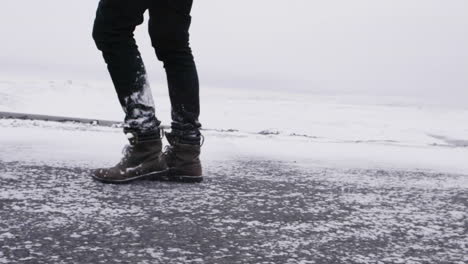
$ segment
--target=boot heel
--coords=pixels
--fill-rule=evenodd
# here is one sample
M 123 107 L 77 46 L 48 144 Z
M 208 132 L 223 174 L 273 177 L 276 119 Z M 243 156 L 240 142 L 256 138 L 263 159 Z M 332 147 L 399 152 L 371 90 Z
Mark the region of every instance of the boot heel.
M 145 177 L 146 180 L 155 181 L 168 181 L 169 179 L 168 175 L 169 173 L 169 169 L 165 169 L 167 170 L 155 172 L 147 175 Z
M 200 170 L 200 175 L 192 176 L 189 175 L 186 171 L 178 169 L 172 168 L 169 170 L 168 177 L 171 181 L 185 182 L 188 183 L 198 183 L 203 181 L 203 175 L 202 177 L 201 172 Z
M 199 183 L 203 181 L 203 177 L 201 176 L 182 176 L 178 175 L 180 176 L 170 176 L 170 180 L 175 181 L 189 183 Z

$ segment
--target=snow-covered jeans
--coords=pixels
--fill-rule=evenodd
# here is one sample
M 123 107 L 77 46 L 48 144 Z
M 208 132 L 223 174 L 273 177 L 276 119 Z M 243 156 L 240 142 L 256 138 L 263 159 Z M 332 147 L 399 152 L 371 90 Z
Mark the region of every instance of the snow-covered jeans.
M 125 120 L 125 127 L 138 133 L 148 133 L 157 128 L 161 124 L 155 115 L 155 108 L 144 65 L 133 35 L 135 27 L 143 23 L 143 13 L 149 9 L 149 34 L 158 59 L 163 62 L 166 73 L 172 109 L 172 129 L 182 129 L 196 131 L 198 135 L 200 126 L 198 119 L 200 110 L 199 103 L 199 84 L 197 70 L 189 43 L 189 29 L 191 21 L 190 13 L 193 0 L 100 0 L 93 29 L 93 37 L 99 50 L 101 50 L 117 93 L 121 105 L 126 115 Z

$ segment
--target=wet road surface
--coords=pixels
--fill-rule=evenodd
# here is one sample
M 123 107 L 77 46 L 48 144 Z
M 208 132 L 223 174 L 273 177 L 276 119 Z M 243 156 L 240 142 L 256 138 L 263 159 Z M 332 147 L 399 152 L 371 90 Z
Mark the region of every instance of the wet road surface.
M 19 162 L 0 162 L 0 263 L 461 263 L 468 263 L 467 207 L 468 195 L 467 176 L 405 171 L 327 169 L 299 166 L 294 163 L 248 157 L 239 158 L 224 162 L 206 161 L 204 165 L 207 178 L 202 184 L 187 184 L 144 181 L 128 185 L 106 185 L 90 180 L 89 169 L 26 164 Z

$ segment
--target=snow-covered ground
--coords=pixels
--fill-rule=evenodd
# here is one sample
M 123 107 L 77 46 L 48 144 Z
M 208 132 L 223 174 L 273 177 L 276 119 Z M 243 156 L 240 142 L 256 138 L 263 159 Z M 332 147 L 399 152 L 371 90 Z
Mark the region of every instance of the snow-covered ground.
M 234 154 L 255 153 L 271 157 L 294 159 L 306 164 L 353 167 L 381 167 L 432 170 L 447 172 L 468 173 L 468 108 L 426 102 L 410 97 L 385 97 L 340 94 L 334 95 L 294 92 L 237 90 L 204 86 L 201 93 L 202 109 L 201 121 L 206 129 L 213 129 L 226 132 L 222 133 L 206 131 L 207 144 L 214 146 L 210 150 L 214 156 L 222 152 Z M 18 80 L 4 76 L 0 81 L 0 111 L 5 111 L 116 120 L 122 120 L 122 112 L 110 82 L 84 82 L 69 80 Z M 15 125 L 15 121 L 0 121 L 3 145 L 25 144 L 25 140 L 32 144 L 43 142 L 45 147 L 51 141 L 77 145 L 68 154 L 73 156 L 80 150 L 91 155 L 117 158 L 119 154 L 118 148 L 126 142 L 118 129 L 100 129 L 107 133 L 82 132 L 71 129 L 55 129 L 52 124 L 34 122 Z M 154 84 L 152 89 L 157 105 L 157 114 L 164 124 L 169 124 L 170 108 L 166 86 Z M 230 136 L 229 146 L 217 146 L 216 135 Z M 42 141 L 43 126 L 48 127 L 49 135 Z M 42 128 L 35 132 L 38 126 Z

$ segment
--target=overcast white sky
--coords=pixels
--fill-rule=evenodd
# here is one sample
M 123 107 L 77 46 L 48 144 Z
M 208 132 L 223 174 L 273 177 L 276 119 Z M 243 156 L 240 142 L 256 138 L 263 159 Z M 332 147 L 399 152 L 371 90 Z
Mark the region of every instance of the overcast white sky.
M 203 84 L 232 87 L 313 91 L 382 93 L 387 94 L 409 94 L 421 96 L 435 95 L 468 96 L 468 0 L 321 0 L 240 0 L 230 1 L 208 0 L 195 0 L 193 14 L 192 43 Z M 93 79 L 109 79 L 100 54 L 95 48 L 91 33 L 97 0 L 22 0 L 3 0 L 0 12 L 0 70 L 3 74 L 38 75 L 42 78 Z M 137 30 L 137 37 L 152 81 L 164 81 L 162 69 L 153 54 L 145 24 Z

